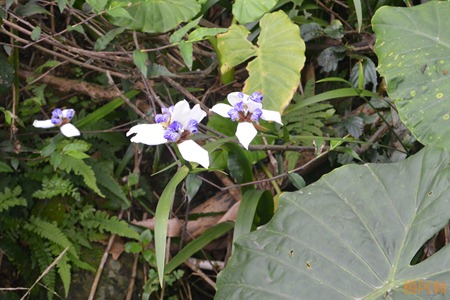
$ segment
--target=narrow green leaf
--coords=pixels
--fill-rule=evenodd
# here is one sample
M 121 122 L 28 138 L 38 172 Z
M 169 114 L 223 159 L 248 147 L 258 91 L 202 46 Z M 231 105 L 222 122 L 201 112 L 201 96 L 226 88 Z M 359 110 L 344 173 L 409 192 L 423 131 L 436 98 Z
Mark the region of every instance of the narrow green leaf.
M 270 192 L 266 190 L 248 190 L 243 194 L 236 219 L 233 237 L 233 242 L 240 236 L 250 232 L 251 228 L 259 201 L 264 197 L 269 198 L 273 198 Z
M 189 174 L 186 179 L 186 188 L 188 199 L 190 202 L 197 193 L 202 183 L 202 180 L 195 174 Z
M 183 40 L 181 40 L 178 45 L 182 58 L 189 70 L 192 70 L 193 58 L 193 45 L 191 42 L 187 42 Z
M 83 118 L 78 120 L 75 124 L 78 128 L 82 128 L 84 126 L 88 125 L 93 124 L 99 120 L 104 118 L 104 117 L 112 112 L 123 104 L 123 100 L 119 97 L 99 108 L 90 114 Z M 124 94 L 127 98 L 131 98 L 140 93 L 136 90 L 132 90 Z
M 109 31 L 103 36 L 98 38 L 95 43 L 94 48 L 95 51 L 100 51 L 104 50 L 115 37 L 125 31 L 125 28 L 120 27 Z
M 178 43 L 182 40 L 183 36 L 187 34 L 191 29 L 197 26 L 202 17 L 203 16 L 201 16 L 196 19 L 195 19 L 173 33 L 170 37 L 169 42 L 172 44 Z
M 187 167 L 183 166 L 177 172 L 171 179 L 164 190 L 160 198 L 156 209 L 155 216 L 155 247 L 157 266 L 159 281 L 162 287 L 163 282 L 164 270 L 166 251 L 166 243 L 168 220 L 171 208 L 174 200 L 175 192 L 176 188 L 181 181 L 186 177 L 189 171 Z
M 218 238 L 230 230 L 235 225 L 231 222 L 224 222 L 218 224 L 213 227 L 208 229 L 199 237 L 188 244 L 166 265 L 164 271 L 166 275 L 174 270 L 185 261 L 208 244 L 214 240 Z
M 306 186 L 305 180 L 304 180 L 302 176 L 297 173 L 289 173 L 288 177 L 292 183 L 295 187 L 295 188 L 300 189 Z
M 254 181 L 253 173 L 250 162 L 245 153 L 242 147 L 234 143 L 227 143 L 223 145 L 223 148 L 229 152 L 228 164 L 228 168 L 233 177 L 240 183 L 250 182 Z M 254 184 L 250 185 L 241 186 L 241 190 L 244 192 L 248 190 L 254 189 Z
M 205 38 L 215 36 L 218 34 L 228 31 L 228 28 L 212 28 L 200 27 L 191 32 L 188 37 L 188 41 L 193 42 L 204 40 Z
M 0 173 L 5 173 L 14 172 L 12 168 L 8 165 L 6 163 L 0 162 Z
M 148 66 L 149 62 L 147 53 L 140 50 L 141 49 L 135 49 L 133 53 L 133 61 L 138 68 L 144 76 L 147 76 Z
M 36 26 L 31 33 L 31 39 L 34 41 L 38 40 L 40 38 L 41 32 L 41 27 L 37 26 Z
M 353 4 L 354 4 L 355 11 L 357 18 L 358 25 L 357 29 L 359 33 L 361 31 L 362 21 L 362 8 L 361 1 L 359 0 L 353 0 Z
M 15 13 L 23 17 L 27 17 L 31 16 L 35 14 L 45 14 L 50 15 L 50 12 L 45 9 L 41 6 L 33 2 L 28 2 L 24 5 L 19 6 L 15 9 Z

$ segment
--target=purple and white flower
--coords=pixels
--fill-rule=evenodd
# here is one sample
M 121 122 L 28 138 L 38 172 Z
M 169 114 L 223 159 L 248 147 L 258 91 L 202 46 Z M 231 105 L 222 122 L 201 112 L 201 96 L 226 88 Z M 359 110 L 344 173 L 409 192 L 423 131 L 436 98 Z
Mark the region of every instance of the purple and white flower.
M 262 106 L 263 95 L 258 92 L 254 92 L 250 96 L 240 92 L 232 92 L 227 97 L 228 101 L 231 105 L 221 103 L 213 106 L 210 110 L 224 117 L 229 118 L 233 121 L 239 122 L 236 132 L 236 135 L 240 143 L 247 149 L 249 145 L 256 135 L 257 131 L 253 123 L 258 123 L 259 119 L 262 119 L 268 121 L 274 121 L 282 125 L 281 116 L 279 112 L 275 111 L 262 109 L 263 105 Z
M 126 134 L 128 136 L 135 134 L 130 140 L 135 143 L 142 143 L 148 145 L 157 145 L 169 142 L 177 142 L 180 153 L 185 160 L 198 163 L 205 168 L 209 168 L 209 155 L 207 151 L 189 138 L 192 134 L 198 133 L 198 123 L 206 116 L 206 112 L 202 110 L 197 103 L 191 110 L 187 100 L 182 100 L 171 107 L 162 109 L 162 113 L 155 116 L 155 124 L 141 124 L 133 126 Z
M 52 111 L 52 115 L 51 119 L 45 120 L 35 120 L 32 125 L 37 128 L 48 128 L 59 127 L 62 134 L 67 137 L 71 137 L 78 136 L 82 133 L 72 124 L 70 122 L 73 117 L 75 113 L 75 109 L 66 109 L 62 110 L 59 108 L 57 108 Z

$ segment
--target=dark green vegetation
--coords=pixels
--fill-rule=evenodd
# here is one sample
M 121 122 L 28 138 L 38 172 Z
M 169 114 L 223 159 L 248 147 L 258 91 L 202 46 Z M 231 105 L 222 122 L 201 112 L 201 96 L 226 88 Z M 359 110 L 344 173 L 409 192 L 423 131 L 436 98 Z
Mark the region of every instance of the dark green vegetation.
M 448 91 L 450 7 L 445 1 L 418 5 L 396 1 L 305 1 L 269 0 L 203 1 L 197 0 L 67 1 L 5 1 L 0 11 L 0 299 L 77 299 L 74 294 L 82 294 L 82 299 L 110 298 L 111 294 L 123 299 L 234 299 L 377 299 L 381 298 L 408 299 L 407 283 L 427 282 L 441 285 L 449 277 L 448 222 L 450 215 L 446 196 L 448 187 Z M 208 113 L 191 138 L 209 152 L 208 170 L 186 158 L 175 143 L 150 146 L 131 143 L 125 132 L 139 123 L 154 123 L 156 114 L 184 99 Z M 262 120 L 254 126 L 259 132 L 246 151 L 235 138 L 237 124 L 208 110 L 216 104 L 226 102 L 229 92 L 262 92 L 264 109 L 280 113 L 283 125 Z M 63 121 L 53 128 L 36 128 L 35 120 Z M 68 121 L 82 133 L 68 138 Z M 65 110 L 55 117 L 55 108 L 76 110 L 73 117 Z M 445 294 L 433 289 L 429 295 L 445 299 Z M 427 290 L 409 296 L 427 298 Z M 315 181 L 326 173 L 343 165 L 347 165 Z M 215 281 L 233 252 L 230 263 Z

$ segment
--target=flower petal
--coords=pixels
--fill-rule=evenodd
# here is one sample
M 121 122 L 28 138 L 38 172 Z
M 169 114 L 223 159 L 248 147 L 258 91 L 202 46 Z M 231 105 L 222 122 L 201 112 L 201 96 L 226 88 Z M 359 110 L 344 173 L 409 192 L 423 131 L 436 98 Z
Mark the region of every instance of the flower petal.
M 220 103 L 215 105 L 209 110 L 218 114 L 223 117 L 228 118 L 230 118 L 230 115 L 229 117 L 228 113 L 233 107 L 227 104 Z
M 60 127 L 61 133 L 67 137 L 72 137 L 81 135 L 80 131 L 72 124 L 68 123 L 66 124 L 65 124 Z
M 248 101 L 249 97 L 249 96 L 240 92 L 235 92 L 228 94 L 227 97 L 228 102 L 233 106 L 237 103 L 241 102 L 242 101 Z
M 126 134 L 126 136 L 133 134 L 137 134 L 129 140 L 132 142 L 137 143 L 142 143 L 148 145 L 157 145 L 166 143 L 168 141 L 164 137 L 164 129 L 161 124 L 157 123 L 158 124 L 141 124 L 133 126 Z
M 179 150 L 184 159 L 191 162 L 195 162 L 200 164 L 201 165 L 205 168 L 209 168 L 209 156 L 208 151 L 207 151 L 195 142 L 191 140 L 187 140 L 177 145 L 179 149 Z
M 55 123 L 54 125 L 50 119 L 48 120 L 36 120 L 33 122 L 33 126 L 37 128 L 50 128 L 55 127 Z
M 66 109 L 62 110 L 62 116 L 63 118 L 72 119 L 75 113 L 75 110 L 73 109 Z
M 248 149 L 248 146 L 257 134 L 257 131 L 254 126 L 253 123 L 247 122 L 240 122 L 237 126 L 236 135 L 239 141 L 245 149 Z
M 200 123 L 202 119 L 206 116 L 206 112 L 202 110 L 199 104 L 196 104 L 192 109 L 190 113 L 190 120 L 188 121 L 194 120 Z
M 257 109 L 262 109 L 263 106 L 262 103 L 258 103 L 250 100 L 243 103 L 245 104 L 243 105 L 247 106 L 248 111 L 251 113 L 252 113 Z
M 190 119 L 190 114 L 191 110 L 189 104 L 186 100 L 181 100 L 183 101 L 180 101 L 175 104 L 171 118 L 171 124 L 173 121 L 177 121 L 183 125 L 183 127 L 186 126 Z
M 283 124 L 281 120 L 281 116 L 279 112 L 270 110 L 266 110 L 262 109 L 262 113 L 263 112 L 260 118 L 267 121 L 274 121 L 282 125 L 284 125 Z

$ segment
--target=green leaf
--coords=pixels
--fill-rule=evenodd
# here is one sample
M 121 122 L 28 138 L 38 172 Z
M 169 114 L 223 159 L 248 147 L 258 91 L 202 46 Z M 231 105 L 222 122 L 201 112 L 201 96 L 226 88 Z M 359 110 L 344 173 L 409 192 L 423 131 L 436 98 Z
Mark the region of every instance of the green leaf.
M 233 236 L 233 243 L 241 235 L 249 233 L 251 229 L 255 215 L 258 204 L 262 198 L 272 198 L 272 194 L 268 191 L 260 190 L 247 190 L 242 197 L 237 216 Z
M 59 11 L 62 13 L 66 6 L 67 6 L 68 2 L 67 0 L 57 0 Z
M 117 26 L 124 27 L 128 29 L 151 33 L 162 33 L 174 29 L 182 22 L 188 21 L 200 12 L 201 7 L 197 1 L 193 0 L 129 0 L 129 5 L 127 10 L 132 19 L 115 17 L 111 18 L 111 22 Z
M 177 171 L 177 172 L 171 179 L 165 188 L 160 198 L 156 209 L 155 216 L 155 247 L 157 266 L 158 275 L 161 286 L 163 285 L 164 268 L 166 253 L 166 243 L 168 220 L 170 211 L 174 200 L 175 192 L 176 188 L 181 181 L 186 177 L 189 171 L 187 167 L 184 166 Z
M 28 2 L 24 5 L 20 5 L 15 9 L 15 13 L 23 17 L 27 17 L 31 16 L 35 14 L 44 14 L 51 15 L 50 12 L 45 9 L 41 6 L 33 2 Z
M 130 253 L 136 254 L 137 253 L 141 252 L 143 250 L 141 244 L 137 242 L 127 242 L 124 248 L 125 252 Z
M 354 7 L 357 18 L 357 22 L 358 24 L 357 29 L 359 33 L 361 31 L 362 21 L 362 8 L 361 1 L 359 0 L 353 0 Z
M 257 57 L 248 64 L 249 77 L 246 81 L 243 92 L 249 94 L 259 90 L 264 96 L 264 108 L 270 110 L 282 112 L 290 102 L 294 93 L 300 82 L 300 71 L 303 67 L 305 60 L 305 45 L 300 36 L 298 25 L 292 23 L 288 16 L 282 10 L 277 12 L 264 15 L 260 22 L 261 31 L 258 41 L 259 48 Z
M 185 261 L 208 244 L 223 235 L 231 229 L 235 225 L 231 222 L 225 222 L 217 224 L 213 227 L 208 229 L 199 237 L 188 244 L 166 265 L 164 270 L 166 274 L 170 273 L 174 270 Z
M 288 177 L 292 183 L 297 189 L 301 189 L 305 187 L 306 185 L 306 183 L 302 176 L 297 173 L 289 173 Z
M 373 27 L 377 37 L 375 51 L 379 59 L 378 70 L 386 80 L 387 91 L 389 95 L 395 102 L 401 119 L 419 141 L 424 144 L 431 144 L 450 149 L 450 112 L 450 104 L 448 100 L 450 96 L 450 60 L 446 55 L 450 50 L 450 36 L 448 32 L 450 21 L 448 14 L 450 3 L 445 1 L 430 1 L 430 2 L 410 8 L 381 7 L 373 17 Z
M 208 37 L 216 36 L 218 34 L 228 31 L 228 29 L 226 28 L 212 28 L 200 27 L 191 32 L 188 37 L 188 41 L 190 42 L 194 42 L 203 40 Z
M 183 40 L 181 40 L 178 45 L 179 49 L 180 49 L 180 53 L 185 63 L 189 70 L 192 70 L 193 58 L 193 45 L 191 42 L 187 42 Z
M 133 20 L 133 18 L 126 9 L 119 5 L 107 10 L 107 14 L 115 18 L 123 18 Z
M 255 21 L 259 19 L 262 15 L 269 11 L 277 4 L 278 0 L 236 0 L 233 5 L 232 11 L 233 15 L 239 23 L 243 24 Z
M 332 46 L 323 50 L 320 54 L 317 59 L 318 64 L 322 67 L 322 72 L 330 72 L 336 70 L 339 62 L 345 58 L 346 48 L 343 46 Z
M 230 26 L 228 33 L 220 34 L 217 38 L 217 46 L 220 53 L 221 59 L 221 73 L 222 73 L 256 55 L 257 53 L 257 49 L 246 37 L 251 33 L 243 26 L 234 24 Z
M 318 181 L 297 192 L 283 194 L 277 211 L 272 220 L 260 230 L 242 236 L 235 242 L 235 250 L 228 265 L 218 276 L 216 299 L 436 299 L 446 299 L 446 295 L 430 294 L 423 290 L 408 296 L 405 287 L 408 282 L 446 282 L 450 275 L 450 247 L 446 246 L 419 264 L 411 265 L 413 259 L 420 248 L 442 228 L 448 224 L 450 213 L 448 206 L 450 153 L 440 148 L 429 146 L 401 163 L 386 164 L 346 165 L 324 176 Z
M 116 36 L 124 32 L 125 30 L 125 28 L 116 28 L 111 30 L 104 35 L 98 38 L 95 43 L 94 48 L 95 51 L 101 51 L 105 49 L 109 44 L 110 42 L 116 38 Z
M 195 174 L 189 174 L 186 178 L 186 190 L 188 198 L 188 201 L 191 201 L 197 193 L 203 181 Z
M 14 172 L 14 170 L 7 164 L 3 162 L 0 162 L 0 173 L 5 173 Z
M 172 34 L 171 35 L 169 41 L 172 44 L 179 43 L 186 34 L 193 28 L 197 26 L 202 17 L 203 16 L 201 16 L 196 19 L 188 23 L 184 26 L 176 31 Z
M 95 11 L 99 13 L 103 11 L 105 7 L 108 2 L 108 0 L 86 0 L 86 1 Z
M 140 50 L 141 49 L 135 49 L 133 53 L 133 61 L 138 68 L 145 77 L 147 74 L 148 68 L 148 64 L 150 63 L 148 59 L 148 55 L 147 53 Z
M 41 27 L 37 26 L 36 26 L 31 33 L 31 39 L 34 41 L 38 40 L 40 38 L 41 32 Z

